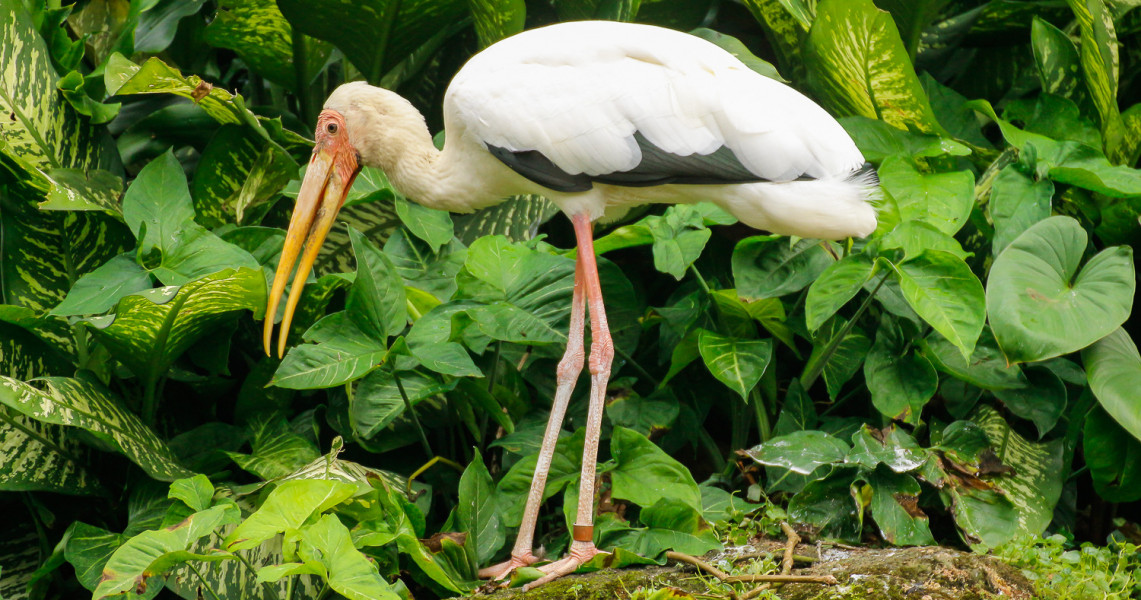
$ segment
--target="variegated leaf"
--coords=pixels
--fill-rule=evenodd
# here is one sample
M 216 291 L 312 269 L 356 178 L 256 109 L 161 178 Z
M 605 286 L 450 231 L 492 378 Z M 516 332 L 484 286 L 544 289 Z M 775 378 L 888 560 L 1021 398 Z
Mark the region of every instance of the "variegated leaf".
M 192 190 L 197 221 L 210 229 L 226 223 L 255 223 L 264 213 L 269 201 L 290 181 L 300 165 L 277 144 L 258 135 L 250 129 L 234 125 L 226 125 L 219 129 L 205 149 L 195 172 Z
M 989 406 L 982 406 L 971 419 L 983 428 L 1002 464 L 1011 466 L 1014 470 L 1010 474 L 987 480 L 999 488 L 1006 497 L 1012 502 L 1017 513 L 1017 524 L 1022 533 L 1032 536 L 1040 536 L 1052 519 L 1054 508 L 1061 496 L 1063 482 L 1068 471 L 1065 467 L 1063 457 L 1063 440 L 1059 439 L 1048 442 L 1038 443 L 1028 441 L 1012 429 L 998 412 Z
M 303 90 L 322 69 L 332 49 L 330 44 L 305 36 L 297 40 L 289 23 L 281 13 L 274 0 L 222 0 L 215 18 L 205 30 L 205 41 L 211 45 L 234 50 L 252 70 L 269 80 L 293 90 Z
M 807 47 L 807 64 L 814 85 L 825 104 L 839 116 L 858 115 L 879 119 L 899 128 L 950 137 L 936 119 L 927 97 L 919 81 L 891 16 L 874 5 L 871 0 L 825 0 L 818 6 L 816 18 L 809 33 Z
M 345 207 L 338 215 L 338 221 L 344 221 L 345 225 L 339 224 L 330 231 L 322 247 L 322 251 L 315 264 L 316 274 L 323 275 L 329 273 L 345 273 L 355 271 L 353 255 L 348 233 L 349 227 L 358 230 L 369 240 L 381 247 L 392 232 L 400 223 L 391 198 L 383 200 L 364 202 Z
M 1031 44 L 1042 90 L 1048 93 L 1066 97 L 1080 104 L 1086 100 L 1087 92 L 1082 83 L 1080 60 L 1077 48 L 1064 32 L 1043 19 L 1035 17 L 1032 24 Z
M 228 560 L 198 563 L 194 565 L 197 572 L 191 570 L 190 563 L 178 566 L 167 575 L 166 588 L 185 598 L 197 598 L 207 596 L 206 585 L 221 598 L 240 598 L 244 600 L 279 600 L 289 595 L 289 578 L 283 578 L 277 582 L 259 582 L 255 574 L 261 568 L 285 562 L 282 549 L 283 536 L 275 536 L 256 547 L 235 552 L 243 561 Z M 320 595 L 322 581 L 316 577 L 302 575 L 295 580 L 292 590 L 292 600 L 316 600 Z M 204 554 L 212 548 L 223 547 L 223 541 L 236 526 L 229 525 L 216 530 L 196 543 L 190 550 L 196 554 Z M 255 568 L 250 569 L 247 564 Z
M 489 235 L 503 235 L 513 241 L 522 241 L 531 239 L 537 235 L 539 227 L 559 212 L 558 208 L 544 197 L 537 195 L 523 195 L 514 197 L 500 204 L 480 210 L 469 215 L 453 215 L 456 237 L 469 246 L 477 238 Z
M 82 428 L 92 433 L 113 446 L 153 478 L 168 481 L 193 474 L 179 465 L 168 447 L 141 420 L 122 405 L 120 400 L 100 384 L 83 379 L 52 377 L 38 379 L 28 383 L 0 376 L 0 403 L 38 421 L 51 424 Z
M 797 10 L 798 6 L 806 3 L 796 1 L 764 0 L 744 0 L 745 5 L 765 30 L 766 36 L 776 53 L 781 72 L 795 81 L 802 80 L 804 73 L 804 62 L 802 56 L 802 44 L 807 35 L 814 15 L 805 10 Z
M 244 310 L 252 310 L 259 319 L 266 305 L 265 280 L 260 270 L 243 268 L 236 270 L 230 269 L 200 278 L 180 286 L 166 286 L 129 295 L 120 300 L 112 315 L 88 318 L 84 321 L 91 325 L 97 338 L 109 348 L 113 355 L 145 382 L 152 385 L 179 356 L 195 342 Z
M 1118 87 L 1118 42 L 1114 27 L 1112 12 L 1106 6 L 1104 0 L 1066 0 L 1074 14 L 1081 33 L 1080 60 L 1090 97 L 1100 116 L 1102 133 L 1106 154 L 1113 163 L 1120 164 L 1126 158 L 1125 137 L 1125 127 L 1118 105 L 1117 95 Z
M 89 449 L 74 438 L 66 428 L 35 420 L 5 406 L 0 406 L 0 491 L 48 491 L 65 494 L 92 495 L 105 493 L 98 479 L 87 470 Z
M 103 128 L 94 126 L 74 112 L 56 89 L 57 78 L 43 42 L 20 2 L 13 0 L 0 0 L 0 76 L 0 177 L 10 182 L 0 194 L 0 229 L 5 231 L 0 249 L 0 301 L 41 311 L 59 302 L 78 276 L 97 267 L 129 244 L 122 226 L 110 217 L 96 213 L 45 214 L 36 207 L 41 203 L 78 205 L 116 212 L 108 205 L 108 190 L 99 188 L 110 180 L 104 175 L 95 175 L 75 189 L 68 185 L 77 181 L 64 168 L 90 173 L 119 170 L 117 154 Z M 93 190 L 98 191 L 95 198 L 86 197 Z

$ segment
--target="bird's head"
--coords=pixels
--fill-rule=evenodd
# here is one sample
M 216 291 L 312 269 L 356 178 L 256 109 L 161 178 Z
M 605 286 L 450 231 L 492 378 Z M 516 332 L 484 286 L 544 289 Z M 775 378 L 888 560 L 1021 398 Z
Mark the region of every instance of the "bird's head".
M 278 345 L 278 356 L 283 355 L 288 330 L 303 287 L 324 240 L 332 226 L 354 180 L 363 165 L 376 167 L 392 173 L 406 144 L 401 140 L 416 130 L 426 131 L 423 118 L 411 104 L 395 93 L 359 81 L 340 85 L 328 98 L 318 118 L 313 151 L 298 194 L 268 302 L 264 335 L 265 350 L 269 355 L 274 319 L 279 302 L 295 262 L 301 257 L 282 319 Z

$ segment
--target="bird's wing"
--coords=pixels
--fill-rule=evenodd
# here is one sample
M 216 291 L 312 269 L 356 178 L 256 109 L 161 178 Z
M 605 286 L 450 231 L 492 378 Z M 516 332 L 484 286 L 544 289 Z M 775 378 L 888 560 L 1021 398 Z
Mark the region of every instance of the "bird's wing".
M 783 181 L 845 175 L 861 167 L 864 159 L 842 128 L 825 111 L 793 89 L 755 73 L 717 46 L 695 37 L 657 27 L 582 21 L 533 30 L 500 42 L 474 57 L 453 80 L 444 102 L 448 130 L 475 136 L 497 156 L 521 173 L 554 189 L 589 189 L 591 181 L 629 185 L 651 185 L 676 180 L 710 183 L 755 180 Z

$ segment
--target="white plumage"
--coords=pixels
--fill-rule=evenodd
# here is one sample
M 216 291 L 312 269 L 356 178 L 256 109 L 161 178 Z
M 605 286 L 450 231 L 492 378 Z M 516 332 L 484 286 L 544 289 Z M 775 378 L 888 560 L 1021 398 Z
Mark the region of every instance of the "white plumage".
M 842 128 L 824 110 L 791 88 L 757 74 L 716 45 L 686 34 L 649 26 L 606 22 L 576 22 L 531 30 L 495 44 L 471 59 L 454 78 L 443 100 L 446 141 L 442 152 L 435 149 L 421 113 L 398 94 L 362 83 L 343 84 L 330 96 L 318 120 L 314 152 L 300 190 L 267 308 L 265 343 L 268 355 L 278 302 L 301 249 L 305 247 L 282 320 L 277 353 L 283 354 L 290 321 L 312 264 L 362 163 L 382 169 L 401 193 L 426 206 L 464 213 L 494 204 L 514 194 L 545 194 L 572 219 L 578 248 L 567 350 L 558 368 L 556 392 L 517 541 L 510 560 L 480 573 L 495 578 L 538 559 L 530 552 L 538 511 L 562 418 L 584 362 L 583 332 L 587 305 L 592 329 L 590 356 L 591 388 L 577 515 L 568 556 L 540 568 L 548 574 L 531 586 L 570 572 L 599 552 L 592 542 L 595 465 L 606 387 L 614 351 L 607 323 L 593 247 L 591 221 L 618 216 L 637 204 L 714 201 L 748 225 L 778 233 L 827 239 L 869 235 L 876 227 L 876 213 L 870 203 L 878 193 L 874 173 L 864 169 L 864 158 Z
M 402 191 L 421 204 L 466 213 L 501 201 L 505 196 L 527 193 L 545 194 L 569 215 L 586 211 L 592 220 L 617 218 L 635 204 L 714 201 L 750 226 L 783 234 L 825 239 L 869 235 L 877 225 L 872 205 L 878 191 L 873 175 L 858 175 L 865 160 L 843 128 L 820 107 L 790 87 L 756 73 L 718 46 L 688 34 L 646 25 L 587 21 L 567 23 L 531 30 L 500 41 L 473 57 L 452 80 L 444 99 L 445 148 L 437 157 L 422 147 L 426 133 L 420 113 L 396 94 L 356 82 L 337 89 L 324 105 L 344 115 L 352 144 L 360 150 L 362 162 L 383 168 Z M 512 152 L 536 151 L 568 175 L 598 176 L 635 169 L 644 158 L 635 131 L 660 150 L 681 157 L 709 155 L 725 146 L 750 173 L 765 182 L 718 185 L 672 184 L 635 188 L 597 182 L 589 192 L 558 192 L 520 175 L 487 152 L 490 145 Z

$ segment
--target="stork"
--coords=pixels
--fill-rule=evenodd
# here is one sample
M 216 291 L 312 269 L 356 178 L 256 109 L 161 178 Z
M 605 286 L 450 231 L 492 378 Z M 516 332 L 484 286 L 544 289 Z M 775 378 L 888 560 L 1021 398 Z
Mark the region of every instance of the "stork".
M 583 335 L 587 306 L 592 330 L 589 364 L 591 384 L 576 522 L 568 555 L 539 568 L 546 574 L 531 587 L 572 572 L 599 552 L 593 538 L 596 461 L 605 396 L 614 350 L 608 328 L 593 246 L 592 222 L 617 218 L 637 204 L 712 201 L 751 227 L 781 234 L 829 240 L 868 235 L 876 229 L 877 180 L 850 137 L 823 109 L 790 87 L 755 73 L 726 51 L 695 36 L 647 25 L 588 21 L 558 24 L 528 31 L 495 43 L 470 59 L 449 84 L 443 106 L 446 141 L 441 152 L 435 148 L 422 115 L 407 100 L 392 92 L 359 82 L 343 84 L 330 95 L 318 119 L 313 153 L 298 196 L 268 302 L 263 342 L 269 355 L 277 305 L 304 242 L 304 249 L 283 314 L 277 350 L 282 355 L 295 307 L 319 250 L 362 164 L 381 169 L 399 192 L 424 206 L 465 213 L 498 203 L 512 195 L 537 194 L 547 197 L 571 219 L 578 247 L 567 348 L 557 368 L 557 387 L 518 536 L 509 560 L 481 571 L 483 577 L 501 578 L 517 567 L 536 563 L 532 548 L 537 517 L 558 434 L 585 357 Z

